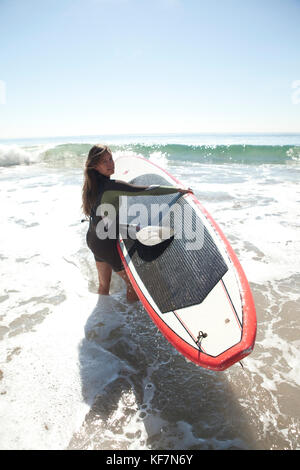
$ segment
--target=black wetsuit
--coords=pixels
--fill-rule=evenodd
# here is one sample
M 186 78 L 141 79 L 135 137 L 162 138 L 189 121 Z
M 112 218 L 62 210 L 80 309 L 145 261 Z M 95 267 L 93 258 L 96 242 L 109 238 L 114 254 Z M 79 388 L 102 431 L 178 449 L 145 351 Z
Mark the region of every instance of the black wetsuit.
M 112 180 L 108 177 L 104 176 L 98 173 L 99 189 L 99 195 L 96 202 L 91 210 L 89 228 L 86 237 L 87 244 L 93 253 L 96 261 L 103 261 L 111 265 L 114 271 L 120 271 L 124 268 L 119 254 L 117 249 L 118 227 L 119 196 L 129 196 L 134 194 L 137 196 L 148 195 L 157 195 L 170 194 L 178 192 L 178 188 L 171 186 L 136 186 L 122 181 Z M 104 220 L 101 216 L 96 214 L 97 210 L 101 204 L 112 204 L 116 212 L 115 229 L 116 237 L 100 239 L 97 233 L 97 225 Z

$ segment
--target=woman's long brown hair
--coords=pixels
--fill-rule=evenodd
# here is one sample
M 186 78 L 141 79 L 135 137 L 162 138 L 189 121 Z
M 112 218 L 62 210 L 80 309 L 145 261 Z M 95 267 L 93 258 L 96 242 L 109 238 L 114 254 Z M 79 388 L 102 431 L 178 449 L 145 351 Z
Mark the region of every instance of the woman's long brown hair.
M 83 212 L 86 216 L 90 216 L 91 210 L 96 201 L 99 194 L 99 188 L 98 171 L 95 169 L 98 164 L 106 153 L 110 153 L 111 155 L 111 150 L 105 145 L 98 144 L 93 146 L 90 150 L 85 164 L 84 175 L 84 181 L 82 191 L 82 206 Z

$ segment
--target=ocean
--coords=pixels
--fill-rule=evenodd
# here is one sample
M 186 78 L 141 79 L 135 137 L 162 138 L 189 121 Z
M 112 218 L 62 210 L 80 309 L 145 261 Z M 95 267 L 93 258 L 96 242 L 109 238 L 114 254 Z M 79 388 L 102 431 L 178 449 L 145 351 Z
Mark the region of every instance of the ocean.
M 0 141 L 1 219 L 0 246 L 1 276 L 0 312 L 0 449 L 193 450 L 212 449 L 300 449 L 300 135 L 171 135 L 158 135 L 65 137 Z M 165 168 L 185 185 L 191 187 L 197 197 L 217 222 L 235 250 L 250 283 L 257 311 L 257 337 L 254 351 L 246 359 L 223 372 L 208 371 L 186 361 L 162 336 L 140 303 L 127 304 L 125 284 L 113 274 L 110 297 L 97 295 L 97 274 L 94 259 L 85 242 L 87 224 L 82 223 L 81 196 L 84 163 L 90 147 L 97 142 L 108 144 L 115 155 L 142 155 Z

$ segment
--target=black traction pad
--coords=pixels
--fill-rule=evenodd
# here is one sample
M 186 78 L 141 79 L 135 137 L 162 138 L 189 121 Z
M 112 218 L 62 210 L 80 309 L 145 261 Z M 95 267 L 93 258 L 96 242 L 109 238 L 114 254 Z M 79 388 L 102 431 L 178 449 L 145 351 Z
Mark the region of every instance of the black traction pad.
M 150 210 L 151 204 L 169 204 L 169 209 L 162 211 L 157 210 L 152 220 L 153 225 L 170 225 L 175 231 L 175 237 L 164 241 L 158 245 L 149 247 L 142 244 L 138 241 L 128 237 L 126 229 L 119 229 L 127 250 L 138 274 L 151 296 L 162 313 L 176 310 L 201 303 L 229 269 L 208 231 L 194 210 L 183 197 L 178 198 L 178 193 L 174 194 L 157 196 L 127 196 L 127 205 L 128 209 L 134 204 L 143 204 L 147 206 L 149 215 L 148 222 L 150 226 Z M 133 179 L 130 183 L 140 185 L 169 185 L 169 182 L 159 175 L 151 174 L 146 174 Z M 198 235 L 196 249 L 187 249 L 193 242 L 196 229 Z M 128 217 L 129 224 L 138 215 Z M 162 218 L 162 222 L 158 223 L 159 213 Z M 176 233 L 182 235 L 180 239 L 176 238 Z M 184 220 L 184 230 L 181 224 Z

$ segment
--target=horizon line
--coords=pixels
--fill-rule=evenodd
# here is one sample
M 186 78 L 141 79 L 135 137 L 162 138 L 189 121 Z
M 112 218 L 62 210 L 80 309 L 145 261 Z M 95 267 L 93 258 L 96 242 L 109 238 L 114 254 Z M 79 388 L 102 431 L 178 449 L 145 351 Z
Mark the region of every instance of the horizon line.
M 120 133 L 78 134 L 70 134 L 50 135 L 34 136 L 8 137 L 0 137 L 0 141 L 19 140 L 43 139 L 64 138 L 76 138 L 81 137 L 85 138 L 92 137 L 99 137 L 106 136 L 104 137 L 125 136 L 131 137 L 138 136 L 158 136 L 179 135 L 183 136 L 196 135 L 259 135 L 300 135 L 300 131 L 293 131 L 289 132 L 285 131 L 243 131 L 222 131 L 224 132 L 219 131 L 215 132 L 211 131 L 203 132 L 149 132 L 145 133 L 141 132 L 133 133 Z

